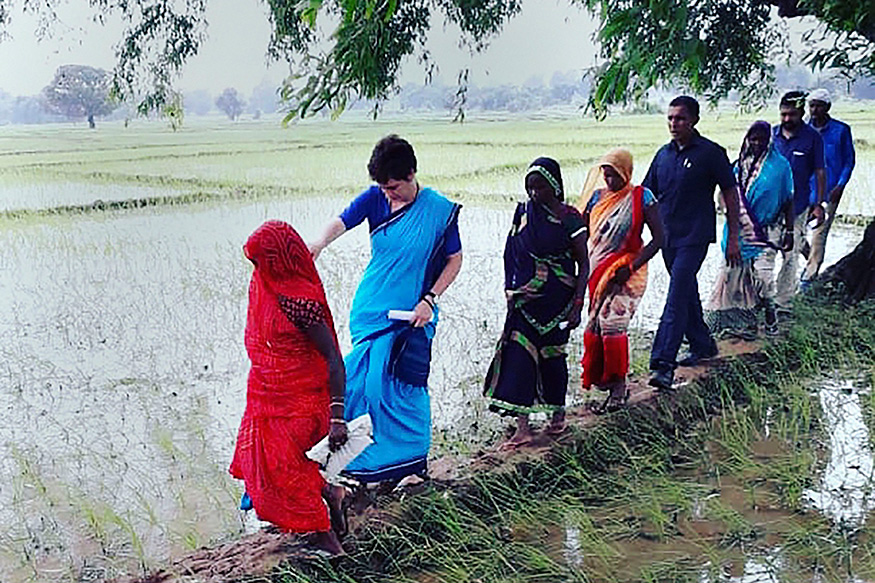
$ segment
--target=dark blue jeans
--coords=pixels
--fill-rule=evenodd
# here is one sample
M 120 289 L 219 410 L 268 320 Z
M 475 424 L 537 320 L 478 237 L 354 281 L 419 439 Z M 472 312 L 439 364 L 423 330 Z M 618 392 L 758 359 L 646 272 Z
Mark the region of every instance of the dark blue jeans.
M 677 365 L 677 354 L 685 335 L 689 343 L 691 352 L 698 354 L 706 354 L 714 351 L 716 345 L 704 321 L 698 288 L 697 275 L 707 253 L 708 245 L 662 248 L 662 255 L 670 277 L 669 287 L 665 305 L 651 351 L 650 369 L 654 371 L 674 370 Z

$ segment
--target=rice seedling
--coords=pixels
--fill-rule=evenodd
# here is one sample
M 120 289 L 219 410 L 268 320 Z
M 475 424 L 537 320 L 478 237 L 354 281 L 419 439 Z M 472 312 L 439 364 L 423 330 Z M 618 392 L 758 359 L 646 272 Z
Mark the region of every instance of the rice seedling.
M 266 123 L 190 127 L 175 135 L 152 125 L 112 126 L 90 134 L 74 128 L 0 128 L 0 314 L 0 329 L 17 341 L 0 347 L 0 371 L 9 389 L 2 394 L 5 428 L 30 427 L 25 436 L 2 427 L 3 475 L 12 486 L 8 533 L 0 542 L 12 554 L 30 553 L 30 571 L 22 577 L 15 559 L 0 565 L 0 579 L 14 581 L 52 579 L 40 566 L 71 559 L 72 540 L 79 544 L 75 561 L 81 567 L 100 564 L 101 546 L 115 550 L 106 572 L 132 571 L 209 541 L 237 535 L 241 528 L 234 502 L 241 489 L 225 472 L 242 406 L 247 361 L 242 346 L 248 268 L 239 249 L 249 232 L 266 218 L 286 218 L 310 238 L 368 182 L 365 165 L 372 144 L 384 134 L 399 130 L 416 145 L 423 180 L 466 204 L 461 220 L 465 251 L 463 275 L 445 298 L 432 375 L 435 455 L 472 453 L 501 434 L 503 422 L 485 409 L 479 389 L 503 320 L 501 249 L 525 166 L 538 154 L 552 155 L 562 161 L 567 191 L 576 192 L 590 166 L 607 148 L 626 143 L 637 157 L 636 180 L 643 176 L 651 154 L 666 138 L 662 116 L 631 116 L 598 125 L 577 117 L 475 119 L 465 126 L 389 117 L 374 123 L 352 118 L 333 125 L 308 121 L 285 132 Z M 434 530 L 447 540 L 431 548 L 430 537 L 401 530 L 392 536 L 417 541 L 416 563 L 395 560 L 391 578 L 410 579 L 410 573 L 507 580 L 529 573 L 547 580 L 633 580 L 636 574 L 614 575 L 617 541 L 642 540 L 641 531 L 660 542 L 680 540 L 677 524 L 689 517 L 707 479 L 670 480 L 697 455 L 688 446 L 690 427 L 710 414 L 748 402 L 751 417 L 728 419 L 721 435 L 735 462 L 710 462 L 707 478 L 741 469 L 746 440 L 761 438 L 767 412 L 774 411 L 768 426 L 781 438 L 804 446 L 780 463 L 757 459 L 748 488 L 755 501 L 767 490 L 792 502 L 816 467 L 806 435 L 820 430 L 818 407 L 807 390 L 777 392 L 767 374 L 726 370 L 724 387 L 681 394 L 672 405 L 657 405 L 655 414 L 631 411 L 553 454 L 558 467 L 532 466 L 501 480 L 483 482 L 457 510 L 456 518 Z M 875 342 L 864 326 L 847 331 L 845 311 L 801 304 L 798 319 L 822 318 L 825 327 L 791 332 L 792 346 L 767 353 L 769 366 L 804 376 L 839 365 L 864 370 Z M 319 263 L 343 345 L 349 346 L 348 313 L 354 289 L 367 258 L 367 233 L 351 232 L 324 253 Z M 665 271 L 654 262 L 649 289 L 635 318 L 634 372 L 646 370 L 647 335 L 660 315 Z M 701 129 L 734 150 L 748 118 L 706 116 Z M 574 525 L 584 557 L 582 571 L 564 564 L 554 536 L 568 524 Z M 875 142 L 870 114 L 848 111 L 859 139 Z M 851 230 L 831 243 L 828 253 L 838 256 L 860 232 Z M 576 334 L 569 348 L 573 380 L 579 376 L 580 340 Z M 701 277 L 703 295 L 716 275 L 716 249 Z M 858 185 L 848 188 L 847 208 L 865 214 L 867 197 L 851 198 Z M 29 536 L 39 522 L 41 539 L 59 541 L 40 554 Z M 719 519 L 738 541 L 744 539 L 744 527 L 727 515 Z M 871 152 L 862 147 L 856 180 L 865 180 Z M 456 565 L 473 553 L 484 565 Z M 617 516 L 625 508 L 635 508 L 631 522 Z M 492 544 L 501 550 L 494 565 L 488 563 Z M 484 525 L 459 529 L 473 516 Z M 429 562 L 432 551 L 442 558 L 440 566 Z M 375 560 L 385 547 L 373 542 Z M 586 398 L 572 393 L 570 404 Z

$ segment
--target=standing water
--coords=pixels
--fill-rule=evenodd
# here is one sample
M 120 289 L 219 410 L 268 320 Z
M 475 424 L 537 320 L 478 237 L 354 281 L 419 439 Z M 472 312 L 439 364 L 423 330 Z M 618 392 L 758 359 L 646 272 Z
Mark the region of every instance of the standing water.
M 804 492 L 805 499 L 842 529 L 853 532 L 862 526 L 868 514 L 875 506 L 875 494 L 873 490 L 873 458 L 869 431 L 864 421 L 860 398 L 861 390 L 852 380 L 836 380 L 824 383 L 819 389 L 819 398 L 829 440 L 829 459 L 818 487 Z

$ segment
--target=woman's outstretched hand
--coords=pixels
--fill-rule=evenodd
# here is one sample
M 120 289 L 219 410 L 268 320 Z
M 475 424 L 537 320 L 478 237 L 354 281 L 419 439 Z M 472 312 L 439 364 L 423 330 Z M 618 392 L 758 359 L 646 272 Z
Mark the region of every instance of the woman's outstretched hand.
M 348 432 L 346 422 L 342 419 L 337 419 L 331 418 L 330 423 L 329 432 L 328 436 L 329 440 L 329 448 L 332 452 L 336 451 L 346 443 L 348 439 Z

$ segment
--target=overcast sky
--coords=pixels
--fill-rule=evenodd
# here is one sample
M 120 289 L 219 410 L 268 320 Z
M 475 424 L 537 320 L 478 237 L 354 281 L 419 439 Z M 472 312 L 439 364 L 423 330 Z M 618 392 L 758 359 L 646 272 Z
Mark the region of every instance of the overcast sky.
M 444 30 L 441 22 L 436 21 L 430 37 L 430 49 L 440 67 L 441 81 L 452 84 L 461 68 L 471 67 L 470 81 L 479 85 L 494 84 L 522 84 L 533 77 L 539 77 L 548 83 L 554 71 L 582 71 L 594 63 L 595 53 L 591 39 L 596 24 L 586 12 L 569 6 L 567 0 L 525 0 L 523 10 L 493 42 L 487 52 L 471 59 L 466 52 L 457 48 L 457 37 L 453 29 Z M 40 41 L 36 38 L 37 21 L 31 16 L 15 13 L 8 31 L 11 37 L 0 42 L 0 89 L 14 95 L 35 95 L 50 82 L 57 67 L 64 64 L 83 64 L 111 69 L 114 63 L 114 45 L 121 37 L 121 26 L 117 24 L 102 26 L 93 23 L 86 17 L 85 0 L 72 0 L 58 8 L 61 23 L 53 27 L 54 37 Z M 270 33 L 265 4 L 258 0 L 208 0 L 209 37 L 197 57 L 188 63 L 178 86 L 185 91 L 204 88 L 214 94 L 231 85 L 246 95 L 265 78 L 277 84 L 287 71 L 284 63 L 267 66 L 265 52 Z M 424 74 L 412 58 L 403 71 L 403 82 L 422 83 Z

